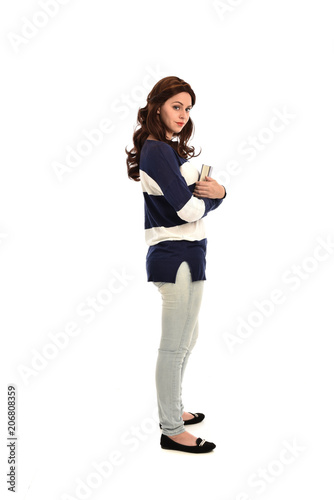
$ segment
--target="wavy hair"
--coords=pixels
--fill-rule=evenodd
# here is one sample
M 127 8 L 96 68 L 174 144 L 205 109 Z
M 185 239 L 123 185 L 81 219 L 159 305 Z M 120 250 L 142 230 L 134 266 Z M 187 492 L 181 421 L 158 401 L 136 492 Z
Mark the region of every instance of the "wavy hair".
M 189 93 L 192 99 L 192 106 L 194 106 L 196 99 L 195 93 L 187 82 L 175 76 L 170 76 L 162 79 L 156 83 L 147 97 L 147 103 L 143 108 L 139 108 L 136 129 L 133 135 L 133 141 L 134 147 L 129 151 L 125 148 L 127 156 L 126 160 L 128 177 L 133 180 L 140 181 L 139 164 L 141 150 L 145 141 L 149 135 L 152 135 L 158 140 L 165 142 L 173 147 L 180 156 L 186 159 L 194 157 L 200 154 L 195 155 L 195 150 L 193 146 L 188 146 L 188 142 L 193 135 L 194 125 L 190 117 L 182 130 L 177 134 L 173 134 L 177 137 L 177 141 L 168 140 L 166 137 L 167 130 L 157 111 L 159 107 L 165 103 L 168 99 L 177 94 L 183 92 Z

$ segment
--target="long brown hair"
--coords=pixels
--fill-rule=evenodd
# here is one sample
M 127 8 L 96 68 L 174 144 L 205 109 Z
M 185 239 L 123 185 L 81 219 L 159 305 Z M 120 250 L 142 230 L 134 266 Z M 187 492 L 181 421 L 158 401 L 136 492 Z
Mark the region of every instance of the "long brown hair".
M 192 107 L 196 101 L 196 96 L 190 85 L 180 78 L 174 76 L 170 76 L 162 79 L 156 83 L 147 97 L 147 103 L 144 108 L 139 108 L 137 119 L 137 129 L 134 133 L 133 138 L 134 147 L 129 151 L 125 148 L 127 156 L 126 160 L 128 177 L 133 180 L 140 181 L 139 164 L 141 150 L 145 141 L 149 135 L 153 135 L 156 139 L 170 144 L 177 152 L 182 157 L 186 159 L 196 156 L 194 151 L 194 147 L 186 145 L 194 132 L 194 126 L 190 117 L 180 133 L 176 134 L 178 141 L 171 141 L 166 138 L 167 130 L 157 111 L 160 106 L 167 100 L 178 93 L 185 92 L 189 93 L 192 99 Z

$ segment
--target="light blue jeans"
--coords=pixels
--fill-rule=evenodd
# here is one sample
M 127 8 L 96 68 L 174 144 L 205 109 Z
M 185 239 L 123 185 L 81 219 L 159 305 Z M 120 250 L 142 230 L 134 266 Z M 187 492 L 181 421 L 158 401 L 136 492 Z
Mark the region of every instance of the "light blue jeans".
M 180 266 L 177 273 L 175 283 L 152 282 L 157 286 L 162 297 L 162 331 L 156 367 L 156 383 L 159 417 L 163 434 L 170 436 L 176 435 L 185 431 L 182 415 L 184 411 L 182 400 L 182 383 L 187 362 L 198 337 L 198 316 L 202 299 L 204 281 L 192 281 L 189 265 L 185 260 Z

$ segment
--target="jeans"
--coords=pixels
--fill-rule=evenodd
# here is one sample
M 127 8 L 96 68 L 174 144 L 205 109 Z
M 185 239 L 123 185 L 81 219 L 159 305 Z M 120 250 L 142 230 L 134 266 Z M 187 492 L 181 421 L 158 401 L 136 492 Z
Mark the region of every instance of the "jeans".
M 178 269 L 175 283 L 154 282 L 162 296 L 162 331 L 156 367 L 156 383 L 159 417 L 163 434 L 170 436 L 176 435 L 185 431 L 184 423 L 182 417 L 184 409 L 182 401 L 182 383 L 187 362 L 198 337 L 198 316 L 202 299 L 204 281 L 192 281 L 189 265 L 185 260 Z

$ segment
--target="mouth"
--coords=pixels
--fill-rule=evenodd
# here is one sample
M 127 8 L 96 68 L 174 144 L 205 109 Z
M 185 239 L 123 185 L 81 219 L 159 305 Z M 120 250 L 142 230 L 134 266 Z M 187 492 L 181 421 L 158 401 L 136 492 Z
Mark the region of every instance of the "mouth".
M 177 122 L 176 121 L 177 125 L 182 126 L 186 123 L 182 122 Z

